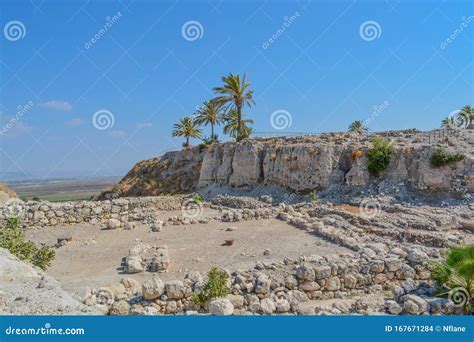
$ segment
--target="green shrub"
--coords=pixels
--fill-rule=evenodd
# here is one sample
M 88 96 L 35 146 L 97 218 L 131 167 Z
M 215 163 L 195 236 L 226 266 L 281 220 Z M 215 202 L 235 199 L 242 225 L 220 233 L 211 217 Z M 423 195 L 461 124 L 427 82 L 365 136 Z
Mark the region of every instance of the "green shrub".
M 385 170 L 388 166 L 390 162 L 392 154 L 394 153 L 394 149 L 392 144 L 390 140 L 383 138 L 379 136 L 375 136 L 372 140 L 372 147 L 367 151 L 368 165 L 368 169 L 371 174 L 376 175 Z
M 47 246 L 43 245 L 39 246 L 39 247 L 30 241 L 26 241 L 24 236 L 19 227 L 21 220 L 19 217 L 8 217 L 3 227 L 0 227 L 0 247 L 8 250 L 19 259 L 28 261 L 44 270 L 49 266 L 54 258 L 55 254 L 54 250 Z
M 201 194 L 197 194 L 192 197 L 192 201 L 199 203 L 204 201 L 204 197 Z
M 309 195 L 309 200 L 310 198 L 311 202 L 318 202 L 319 198 L 316 192 L 317 191 L 312 191 Z
M 436 168 L 439 167 L 444 166 L 448 164 L 460 161 L 465 157 L 462 154 L 458 153 L 454 153 L 450 152 L 444 148 L 439 147 L 432 154 L 429 159 L 431 166 Z
M 208 278 L 205 284 L 201 288 L 198 293 L 193 293 L 192 300 L 196 303 L 202 305 L 210 300 L 226 296 L 229 292 L 229 289 L 227 285 L 228 279 L 228 274 L 224 271 L 216 267 L 214 267 L 209 270 L 208 274 Z
M 445 255 L 445 259 L 442 263 L 430 261 L 434 268 L 431 272 L 433 280 L 436 281 L 438 288 L 438 295 L 443 296 L 448 295 L 448 298 L 453 301 L 456 306 L 462 307 L 465 313 L 474 313 L 474 245 L 452 248 L 447 251 Z

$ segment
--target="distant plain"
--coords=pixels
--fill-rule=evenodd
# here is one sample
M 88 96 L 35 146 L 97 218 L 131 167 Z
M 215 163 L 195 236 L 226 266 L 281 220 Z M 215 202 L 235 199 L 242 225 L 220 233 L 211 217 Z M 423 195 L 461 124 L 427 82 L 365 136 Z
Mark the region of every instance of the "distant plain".
M 102 191 L 116 183 L 117 179 L 113 178 L 103 178 L 99 179 L 79 179 L 53 180 L 41 182 L 39 181 L 9 183 L 8 186 L 14 190 L 21 199 L 26 200 L 36 199 L 54 202 L 59 202 L 77 200 L 89 200 L 97 195 Z

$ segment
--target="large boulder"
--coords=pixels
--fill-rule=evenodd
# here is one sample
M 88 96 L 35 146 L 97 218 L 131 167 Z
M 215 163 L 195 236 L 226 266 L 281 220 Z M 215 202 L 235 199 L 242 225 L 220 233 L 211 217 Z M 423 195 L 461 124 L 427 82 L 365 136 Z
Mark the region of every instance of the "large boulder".
M 142 295 L 144 299 L 149 300 L 153 300 L 159 298 L 163 293 L 164 295 L 165 288 L 164 284 L 160 278 L 156 276 L 151 279 L 145 281 L 142 286 Z

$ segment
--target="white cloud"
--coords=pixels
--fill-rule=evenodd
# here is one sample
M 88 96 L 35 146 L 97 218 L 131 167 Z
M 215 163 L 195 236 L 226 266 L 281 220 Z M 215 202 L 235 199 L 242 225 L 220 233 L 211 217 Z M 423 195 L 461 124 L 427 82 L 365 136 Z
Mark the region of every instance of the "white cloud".
M 76 127 L 81 125 L 85 122 L 82 119 L 78 118 L 74 118 L 70 120 L 65 122 L 66 125 L 69 126 Z
M 152 123 L 148 122 L 144 122 L 142 123 L 138 123 L 137 126 L 139 128 L 149 128 L 153 126 Z
M 68 112 L 72 110 L 72 106 L 69 102 L 65 101 L 51 100 L 40 104 L 41 107 L 47 108 L 58 111 Z
M 116 130 L 111 132 L 110 133 L 109 135 L 113 137 L 123 137 L 127 135 L 128 134 L 124 131 L 120 130 Z

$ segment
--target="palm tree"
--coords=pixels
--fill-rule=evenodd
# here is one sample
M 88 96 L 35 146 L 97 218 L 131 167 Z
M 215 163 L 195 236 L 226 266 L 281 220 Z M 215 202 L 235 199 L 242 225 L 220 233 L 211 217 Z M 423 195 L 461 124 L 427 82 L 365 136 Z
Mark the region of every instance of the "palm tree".
M 459 111 L 458 115 L 458 119 L 462 126 L 466 127 L 466 128 L 470 126 L 474 120 L 474 109 L 470 105 L 466 105 Z
M 200 138 L 202 132 L 197 126 L 197 124 L 188 116 L 181 119 L 179 123 L 173 125 L 173 129 L 172 136 L 175 137 L 179 137 L 183 136 L 186 138 L 186 142 L 182 145 L 185 147 L 189 147 L 189 138 Z
M 231 73 L 227 76 L 223 76 L 222 80 L 224 84 L 222 87 L 214 87 L 214 92 L 222 95 L 215 98 L 214 101 L 222 105 L 228 104 L 225 111 L 229 115 L 233 110 L 235 113 L 231 115 L 236 115 L 236 128 L 235 137 L 238 142 L 248 133 L 243 122 L 243 108 L 246 104 L 250 107 L 255 104 L 253 97 L 253 90 L 249 89 L 250 83 L 246 81 L 246 75 L 245 73 L 241 81 L 240 75 L 235 75 Z
M 451 300 L 457 305 L 462 305 L 467 313 L 471 313 L 474 308 L 474 245 L 454 248 L 448 250 L 445 255 L 445 261 L 441 263 L 432 261 L 431 263 L 434 267 L 432 274 L 433 278 L 437 283 L 441 290 L 440 295 L 448 294 Z
M 214 132 L 214 126 L 223 122 L 224 118 L 222 111 L 222 104 L 220 104 L 215 101 L 205 101 L 202 107 L 197 111 L 197 115 L 194 120 L 196 124 L 202 125 L 202 124 L 206 125 L 211 124 L 211 139 L 217 140 L 217 136 Z
M 349 132 L 354 133 L 360 134 L 360 135 L 368 132 L 368 128 L 364 126 L 364 123 L 360 120 L 356 120 L 349 125 L 348 130 Z
M 226 124 L 223 129 L 224 133 L 229 135 L 234 138 L 238 141 L 243 139 L 249 137 L 252 132 L 252 128 L 245 124 L 253 124 L 253 120 L 249 119 L 240 119 L 238 114 L 236 110 L 232 110 L 224 116 Z
M 451 116 L 447 116 L 442 120 L 441 125 L 442 128 L 448 128 L 453 129 L 459 126 L 459 123 L 455 117 Z

